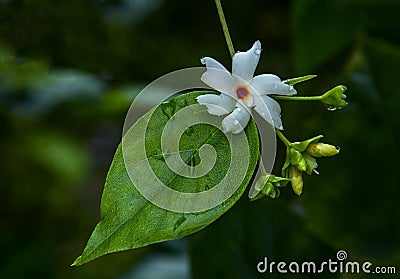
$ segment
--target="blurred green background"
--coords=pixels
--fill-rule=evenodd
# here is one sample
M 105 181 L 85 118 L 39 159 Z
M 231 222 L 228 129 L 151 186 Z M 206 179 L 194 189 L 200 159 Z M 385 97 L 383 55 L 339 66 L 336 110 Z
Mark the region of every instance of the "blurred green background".
M 68 267 L 80 253 L 99 218 L 99 206 L 104 180 L 114 152 L 120 140 L 125 115 L 134 96 L 149 82 L 166 73 L 186 67 L 200 66 L 199 57 L 209 55 L 224 63 L 229 68 L 231 64 L 213 1 L 143 0 L 77 0 L 61 1 L 39 0 L 0 0 L 0 136 L 1 187 L 0 278 L 142 278 L 146 279 L 189 278 L 267 278 L 256 271 L 256 264 L 266 256 L 275 261 L 322 261 L 336 258 L 337 250 L 346 250 L 351 260 L 370 261 L 375 265 L 397 266 L 397 276 L 326 274 L 318 278 L 400 278 L 400 222 L 398 170 L 399 143 L 400 93 L 398 86 L 400 70 L 400 2 L 396 0 L 322 0 L 271 1 L 251 0 L 223 1 L 225 12 L 237 50 L 247 50 L 257 38 L 262 41 L 264 50 L 257 73 L 274 73 L 284 78 L 318 73 L 319 78 L 296 87 L 302 95 L 318 95 L 339 84 L 346 84 L 349 105 L 341 111 L 329 112 L 320 103 L 293 103 L 281 101 L 286 134 L 293 141 L 324 133 L 326 142 L 341 145 L 341 154 L 333 158 L 319 160 L 319 176 L 306 177 L 303 197 L 298 198 L 288 189 L 284 189 L 280 199 L 250 202 L 246 195 L 224 216 L 201 232 L 181 240 L 158 244 L 136 250 L 106 256 L 81 267 Z M 279 144 L 277 170 L 283 165 L 284 148 Z M 306 275 L 285 276 L 274 273 L 269 278 L 311 278 Z

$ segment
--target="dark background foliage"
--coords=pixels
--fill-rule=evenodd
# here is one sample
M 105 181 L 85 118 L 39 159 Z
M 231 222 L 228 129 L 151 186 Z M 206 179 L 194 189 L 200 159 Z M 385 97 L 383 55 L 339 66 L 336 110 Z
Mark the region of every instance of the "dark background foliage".
M 400 223 L 398 201 L 400 189 L 397 181 L 400 97 L 397 76 L 400 72 L 400 24 L 398 18 L 400 2 L 395 0 L 224 1 L 225 11 L 235 45 L 238 50 L 247 50 L 256 38 L 262 41 L 264 50 L 257 73 L 271 72 L 285 78 L 318 73 L 319 78 L 298 86 L 300 94 L 317 95 L 338 84 L 346 84 L 349 105 L 341 111 L 329 112 L 319 103 L 281 103 L 287 136 L 293 140 L 302 140 L 318 134 L 325 134 L 324 142 L 339 144 L 342 151 L 337 157 L 319 160 L 320 176 L 306 177 L 304 195 L 299 199 L 288 189 L 284 189 L 280 200 L 265 199 L 251 203 L 246 196 L 224 216 L 205 230 L 181 240 L 153 245 L 132 251 L 110 255 L 78 268 L 68 267 L 79 254 L 99 218 L 99 205 L 103 183 L 114 152 L 120 140 L 125 113 L 134 97 L 147 83 L 173 70 L 200 65 L 199 57 L 210 54 L 229 67 L 230 61 L 213 1 L 142 0 L 71 0 L 67 1 L 31 0 L 1 0 L 0 5 L 0 162 L 1 188 L 0 273 L 2 278 L 228 278 L 259 278 L 255 265 L 267 255 L 271 260 L 295 261 L 335 259 L 337 250 L 346 250 L 352 260 L 371 261 L 374 265 L 393 266 L 400 272 Z M 284 154 L 283 146 L 279 145 L 277 171 L 281 165 Z M 349 278 L 339 274 L 327 275 L 322 278 Z M 274 273 L 268 278 L 291 278 Z

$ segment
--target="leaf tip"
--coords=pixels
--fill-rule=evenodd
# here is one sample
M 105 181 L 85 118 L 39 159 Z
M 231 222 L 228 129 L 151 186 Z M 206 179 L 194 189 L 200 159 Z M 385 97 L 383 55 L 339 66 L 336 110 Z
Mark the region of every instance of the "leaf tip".
M 83 264 L 83 262 L 81 262 L 81 256 L 80 256 L 69 266 L 74 267 L 79 266 Z

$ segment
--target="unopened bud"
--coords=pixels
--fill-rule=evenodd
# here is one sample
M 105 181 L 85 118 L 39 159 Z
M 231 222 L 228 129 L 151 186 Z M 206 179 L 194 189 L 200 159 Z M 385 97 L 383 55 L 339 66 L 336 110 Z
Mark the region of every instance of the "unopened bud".
M 307 168 L 307 162 L 305 158 L 304 157 L 303 155 L 300 161 L 297 165 L 298 170 L 302 172 L 306 172 Z
M 254 201 L 266 196 L 267 196 L 274 199 L 278 198 L 280 194 L 280 192 L 279 188 L 282 187 L 286 186 L 287 184 L 290 180 L 286 178 L 280 177 L 270 174 L 266 174 L 261 176 L 258 180 L 255 185 L 254 192 L 250 195 L 249 196 L 251 201 Z
M 334 110 L 339 109 L 347 105 L 348 103 L 343 99 L 346 99 L 346 95 L 344 93 L 347 89 L 345 86 L 341 85 L 337 86 L 329 91 L 322 95 L 322 102 L 327 106 L 328 110 Z
M 303 184 L 302 173 L 294 166 L 290 166 L 289 171 L 289 177 L 291 181 L 292 188 L 295 193 L 300 196 L 302 193 L 303 188 Z
M 279 197 L 279 189 L 276 189 L 273 185 L 273 184 L 269 182 L 265 186 L 262 190 L 261 193 L 266 196 L 268 196 L 275 199 Z
M 310 144 L 306 150 L 306 154 L 307 153 L 315 157 L 320 157 L 333 156 L 339 153 L 339 148 L 335 146 L 323 143 L 317 143 L 313 144 Z

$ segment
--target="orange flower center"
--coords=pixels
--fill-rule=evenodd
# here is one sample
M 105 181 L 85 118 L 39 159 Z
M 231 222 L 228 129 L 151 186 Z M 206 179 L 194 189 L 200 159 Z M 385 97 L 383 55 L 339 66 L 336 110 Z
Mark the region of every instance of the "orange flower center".
M 249 97 L 250 93 L 248 89 L 246 88 L 248 87 L 241 86 L 236 89 L 236 94 L 238 98 L 242 100 L 246 100 Z

